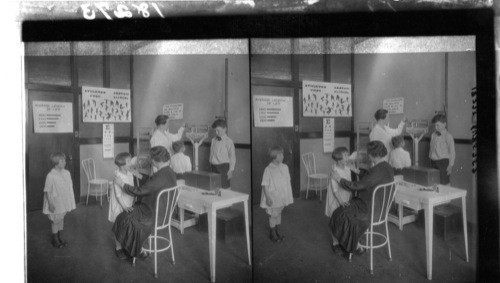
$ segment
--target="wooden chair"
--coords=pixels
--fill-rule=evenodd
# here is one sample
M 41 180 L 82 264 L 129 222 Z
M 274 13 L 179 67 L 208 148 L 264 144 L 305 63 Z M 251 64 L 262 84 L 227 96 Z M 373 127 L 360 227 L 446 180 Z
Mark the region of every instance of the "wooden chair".
M 143 249 L 147 252 L 154 253 L 154 262 L 155 266 L 154 273 L 154 277 L 157 278 L 157 254 L 171 249 L 172 263 L 175 264 L 175 259 L 171 231 L 172 214 L 177 204 L 180 193 L 181 186 L 176 186 L 176 187 L 164 189 L 158 194 L 156 202 L 155 222 L 154 231 L 149 237 L 147 241 L 148 243 L 148 247 Z M 160 231 L 168 231 L 168 235 L 162 236 L 158 235 Z M 135 258 L 133 258 L 132 265 L 135 266 Z
M 364 233 L 365 237 L 360 238 L 358 245 L 360 247 L 365 248 L 370 250 L 370 274 L 373 274 L 373 249 L 382 247 L 386 245 L 388 249 L 389 261 L 392 261 L 390 242 L 387 220 L 389 210 L 394 200 L 397 189 L 396 182 L 393 182 L 377 186 L 372 194 L 370 228 Z M 374 227 L 385 225 L 385 234 L 378 232 L 374 232 Z M 374 235 L 381 241 L 374 245 Z M 349 256 L 349 261 L 351 261 L 352 255 L 351 253 Z M 363 242 L 363 238 L 366 240 Z
M 320 191 L 320 202 L 322 198 L 321 195 L 321 191 L 323 188 L 327 189 L 329 178 L 327 174 L 321 173 L 316 173 L 316 167 L 314 154 L 311 152 L 302 154 L 302 160 L 306 169 L 307 175 L 307 180 L 306 199 L 308 198 L 308 194 L 309 188 L 315 189 L 316 195 L 318 190 Z
M 102 208 L 102 196 L 105 195 L 107 196 L 109 202 L 109 193 L 108 195 L 109 187 L 109 182 L 107 179 L 103 179 L 97 178 L 95 168 L 95 164 L 92 158 L 82 160 L 82 165 L 86 175 L 87 179 L 87 190 L 86 205 L 88 205 L 88 199 L 90 195 L 95 196 L 97 201 L 97 196 L 100 196 L 100 203 Z M 98 188 L 91 190 L 93 186 Z

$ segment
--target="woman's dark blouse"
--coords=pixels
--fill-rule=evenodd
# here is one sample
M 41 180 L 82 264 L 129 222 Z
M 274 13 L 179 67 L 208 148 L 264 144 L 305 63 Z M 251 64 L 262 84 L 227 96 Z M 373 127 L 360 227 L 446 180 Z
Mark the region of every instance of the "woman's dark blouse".
M 383 161 L 369 169 L 368 173 L 364 175 L 360 181 L 348 181 L 344 179 L 341 179 L 340 183 L 342 187 L 349 190 L 358 192 L 358 198 L 364 201 L 367 206 L 370 206 L 371 202 L 372 194 L 375 188 L 379 185 L 389 183 L 394 180 L 394 173 L 392 168 L 387 161 Z

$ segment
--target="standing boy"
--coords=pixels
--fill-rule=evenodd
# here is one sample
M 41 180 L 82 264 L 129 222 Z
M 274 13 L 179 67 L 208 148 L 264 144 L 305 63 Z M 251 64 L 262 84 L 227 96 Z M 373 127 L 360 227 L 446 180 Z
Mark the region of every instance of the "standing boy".
M 218 119 L 212 124 L 212 128 L 216 131 L 216 136 L 212 140 L 210 151 L 210 156 L 209 160 L 211 167 L 212 172 L 221 174 L 221 182 L 222 188 L 226 189 L 230 189 L 230 180 L 232 177 L 235 167 L 236 162 L 235 147 L 233 141 L 226 135 L 227 129 L 227 124 L 225 120 Z
M 67 242 L 62 237 L 62 233 L 64 225 L 64 218 L 66 213 L 76 208 L 74 196 L 72 180 L 69 171 L 65 169 L 66 163 L 66 157 L 64 153 L 60 152 L 56 152 L 51 155 L 50 159 L 54 167 L 48 174 L 46 178 L 44 190 L 44 196 L 43 213 L 47 215 L 51 222 L 52 234 L 52 244 L 54 247 L 61 248 L 66 246 Z
M 446 130 L 447 122 L 446 115 L 438 114 L 433 117 L 432 122 L 435 126 L 436 131 L 432 133 L 431 138 L 429 157 L 431 160 L 431 166 L 439 170 L 440 172 L 440 183 L 446 185 L 450 184 L 450 179 L 449 177 L 451 174 L 455 159 L 455 147 L 454 140 L 451 134 Z

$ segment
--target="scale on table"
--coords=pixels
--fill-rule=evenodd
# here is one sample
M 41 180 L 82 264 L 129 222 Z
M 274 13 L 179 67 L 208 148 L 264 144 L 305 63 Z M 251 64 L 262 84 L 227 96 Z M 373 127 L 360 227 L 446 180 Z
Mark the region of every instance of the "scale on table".
M 406 132 L 412 138 L 413 144 L 413 166 L 419 166 L 418 158 L 419 154 L 418 155 L 419 142 L 428 131 L 429 124 L 429 120 L 414 120 L 406 123 Z M 418 212 L 408 208 L 402 206 L 398 206 L 397 216 L 389 212 L 388 218 L 388 222 L 389 221 L 399 226 L 400 230 L 402 230 L 403 225 L 410 223 L 415 222 L 417 218 Z M 399 217 L 401 217 L 401 224 L 399 221 Z
M 193 146 L 193 158 L 194 170 L 197 171 L 199 170 L 199 163 L 198 159 L 199 153 L 199 147 L 208 136 L 209 130 L 208 125 L 191 125 L 186 127 L 186 131 L 185 135 L 191 142 Z M 186 219 L 184 219 L 182 227 L 184 229 L 181 229 L 179 220 L 174 218 L 172 220 L 172 226 L 173 226 L 182 231 L 186 228 L 196 225 L 199 215 L 192 215 L 186 214 Z
M 412 120 L 411 122 L 407 122 L 406 128 L 406 132 L 409 134 L 413 141 L 413 162 L 415 166 L 418 166 L 418 145 L 423 136 L 428 132 L 429 122 L 428 120 Z

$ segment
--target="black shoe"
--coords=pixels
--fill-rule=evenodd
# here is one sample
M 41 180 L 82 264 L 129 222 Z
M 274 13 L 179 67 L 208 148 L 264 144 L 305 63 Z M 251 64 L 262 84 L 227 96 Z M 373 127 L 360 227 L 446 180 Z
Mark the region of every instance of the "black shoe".
M 367 251 L 363 248 L 358 248 L 354 253 L 354 254 L 358 255 L 362 255 Z
M 285 237 L 281 232 L 280 227 L 280 225 L 276 225 L 276 234 L 280 241 L 283 241 Z
M 137 257 L 138 259 L 143 260 L 144 260 L 150 256 L 151 255 L 147 252 L 143 252 L 141 251 L 139 255 Z
M 52 244 L 53 246 L 57 248 L 62 248 L 63 246 L 63 245 L 60 241 L 57 234 L 58 233 L 54 234 L 53 233 Z
M 281 242 L 281 240 L 276 233 L 276 229 L 275 227 L 270 229 L 270 239 L 274 242 Z
M 339 244 L 335 245 L 334 246 L 332 243 L 331 248 L 334 254 L 342 256 L 344 253 L 344 252 L 340 246 Z
M 115 248 L 115 254 L 119 259 L 126 260 L 128 259 L 127 255 L 124 253 L 123 249 L 116 250 Z
M 62 247 L 65 247 L 67 245 L 67 241 L 64 240 L 61 235 L 62 235 L 62 231 L 58 231 L 57 236 L 58 234 L 58 238 L 60 242 L 62 245 Z

